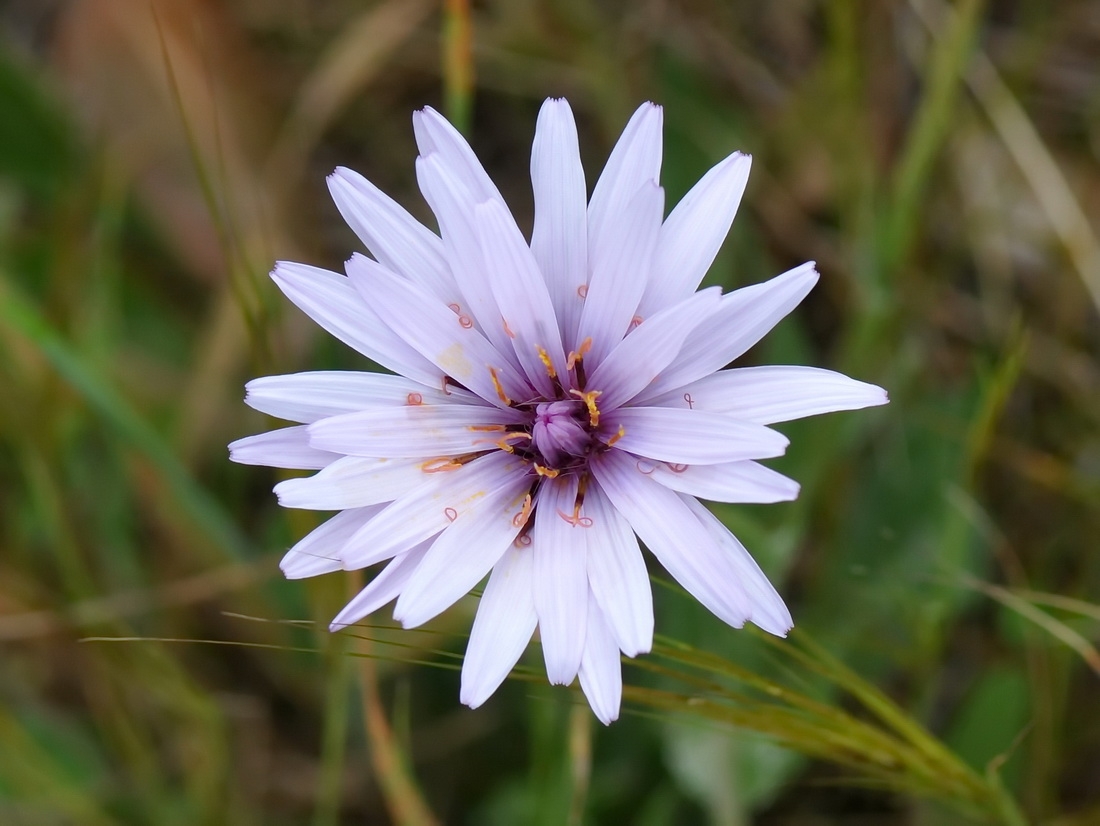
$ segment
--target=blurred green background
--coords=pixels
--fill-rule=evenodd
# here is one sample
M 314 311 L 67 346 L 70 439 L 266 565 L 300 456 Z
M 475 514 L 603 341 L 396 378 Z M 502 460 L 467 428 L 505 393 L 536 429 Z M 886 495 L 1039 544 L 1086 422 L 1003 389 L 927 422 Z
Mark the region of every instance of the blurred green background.
M 1061 2 L 596 0 L 382 0 L 6 0 L 0 14 L 0 824 L 661 823 L 782 826 L 997 823 L 1100 824 L 1100 241 L 1100 1 Z M 734 148 L 755 155 L 746 201 L 708 280 L 730 287 L 757 282 L 810 258 L 819 262 L 821 285 L 744 363 L 803 363 L 835 368 L 889 389 L 889 407 L 784 425 L 793 445 L 776 467 L 804 484 L 795 504 L 718 508 L 788 599 L 799 629 L 787 643 L 727 628 L 673 588 L 655 587 L 661 651 L 627 666 L 624 718 L 608 729 L 594 722 L 576 691 L 544 687 L 537 645 L 527 653 L 528 668 L 477 712 L 458 705 L 457 667 L 476 594 L 420 632 L 391 633 L 386 612 L 354 634 L 330 636 L 322 627 L 361 581 L 357 573 L 287 584 L 276 569 L 281 552 L 316 523 L 316 514 L 280 511 L 270 490 L 279 472 L 228 464 L 226 442 L 273 426 L 241 403 L 243 381 L 255 375 L 367 365 L 289 306 L 265 276 L 278 257 L 336 268 L 359 244 L 329 201 L 323 177 L 337 164 L 354 167 L 430 223 L 415 187 L 411 111 L 430 103 L 459 122 L 525 228 L 530 228 L 529 152 L 537 110 L 546 95 L 567 95 L 576 113 L 590 188 L 628 115 L 644 99 L 664 104 L 668 203 Z

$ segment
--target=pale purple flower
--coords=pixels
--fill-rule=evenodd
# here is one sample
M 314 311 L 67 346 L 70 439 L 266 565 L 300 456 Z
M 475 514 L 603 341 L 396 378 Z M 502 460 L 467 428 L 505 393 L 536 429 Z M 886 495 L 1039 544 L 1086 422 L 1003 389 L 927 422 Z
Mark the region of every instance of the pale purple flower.
M 695 292 L 728 232 L 746 184 L 751 158 L 736 152 L 710 170 L 665 219 L 660 171 L 662 109 L 647 102 L 631 117 L 588 201 L 573 114 L 565 100 L 547 100 L 539 115 L 531 158 L 536 217 L 530 245 L 466 141 L 430 107 L 414 114 L 419 185 L 440 226 L 437 236 L 358 174 L 341 167 L 328 180 L 341 213 L 375 257 L 353 255 L 343 275 L 301 264 L 280 262 L 271 275 L 289 299 L 333 335 L 394 373 L 316 372 L 254 379 L 247 386 L 247 404 L 297 425 L 233 442 L 230 457 L 237 462 L 320 471 L 276 485 L 280 505 L 340 512 L 296 544 L 281 562 L 290 579 L 389 562 L 331 623 L 334 630 L 356 622 L 395 599 L 394 617 L 409 629 L 434 618 L 488 576 L 461 669 L 461 702 L 481 705 L 505 679 L 538 627 L 549 682 L 569 685 L 577 676 L 595 714 L 607 724 L 618 716 L 621 696 L 620 652 L 632 657 L 651 649 L 654 619 L 650 585 L 638 538 L 681 585 L 722 620 L 738 628 L 748 621 L 782 637 L 793 625 L 783 601 L 740 542 L 697 499 L 757 504 L 795 499 L 798 484 L 756 462 L 783 454 L 789 440 L 767 425 L 820 413 L 884 404 L 884 390 L 826 370 L 794 366 L 725 369 L 801 301 L 819 277 L 811 263 L 724 296 L 717 287 Z

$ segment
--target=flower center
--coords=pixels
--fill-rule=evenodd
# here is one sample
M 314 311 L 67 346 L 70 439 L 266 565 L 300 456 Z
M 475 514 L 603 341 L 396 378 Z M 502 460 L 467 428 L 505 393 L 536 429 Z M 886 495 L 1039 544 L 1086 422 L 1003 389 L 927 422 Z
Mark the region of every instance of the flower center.
M 534 420 L 531 431 L 532 445 L 545 467 L 560 470 L 587 456 L 593 437 L 588 410 L 583 401 L 559 400 L 540 403 L 536 406 Z

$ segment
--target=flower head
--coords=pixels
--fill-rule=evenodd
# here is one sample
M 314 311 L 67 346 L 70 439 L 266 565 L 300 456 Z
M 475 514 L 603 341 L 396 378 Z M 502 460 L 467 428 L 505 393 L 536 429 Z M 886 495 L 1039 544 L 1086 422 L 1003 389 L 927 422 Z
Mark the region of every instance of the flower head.
M 717 287 L 695 292 L 729 230 L 747 180 L 751 158 L 736 152 L 709 171 L 666 218 L 658 179 L 662 152 L 660 107 L 644 103 L 629 121 L 588 201 L 573 116 L 565 100 L 548 100 L 540 111 L 531 159 L 536 214 L 530 245 L 466 141 L 430 107 L 414 114 L 419 185 L 439 223 L 437 236 L 361 176 L 340 168 L 328 179 L 333 198 L 374 258 L 356 254 L 346 263 L 346 276 L 301 264 L 279 262 L 271 276 L 291 301 L 339 339 L 392 372 L 307 372 L 256 379 L 247 385 L 247 404 L 298 425 L 238 440 L 229 447 L 235 462 L 320 471 L 275 486 L 282 506 L 341 511 L 292 547 L 281 566 L 291 579 L 389 562 L 331 623 L 334 630 L 353 623 L 395 599 L 394 619 L 414 628 L 439 614 L 489 575 L 473 626 L 462 670 L 461 701 L 475 708 L 506 678 L 538 627 L 549 680 L 564 685 L 578 678 L 595 714 L 606 723 L 617 717 L 621 698 L 620 651 L 631 657 L 650 650 L 653 632 L 652 598 L 640 538 L 672 577 L 718 617 L 737 628 L 748 621 L 781 636 L 793 625 L 783 601 L 738 540 L 698 501 L 773 502 L 796 498 L 798 484 L 756 462 L 783 454 L 789 440 L 768 425 L 814 414 L 886 403 L 883 390 L 826 370 L 795 366 L 724 369 L 801 301 L 819 277 L 811 263 L 724 296 Z

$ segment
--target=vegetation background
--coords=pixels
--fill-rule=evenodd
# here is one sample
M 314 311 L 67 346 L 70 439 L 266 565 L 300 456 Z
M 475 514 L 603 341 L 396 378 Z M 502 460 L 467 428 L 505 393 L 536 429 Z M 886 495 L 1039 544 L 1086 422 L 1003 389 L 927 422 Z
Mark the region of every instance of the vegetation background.
M 993 823 L 1087 826 L 1100 823 L 1100 315 L 1100 3 L 1090 0 L 790 2 L 695 0 L 447 0 L 8 0 L 0 5 L 0 802 L 3 824 L 667 823 L 780 826 Z M 547 95 L 567 95 L 577 115 L 590 187 L 630 111 L 649 98 L 666 107 L 664 183 L 673 204 L 708 167 L 736 148 L 754 154 L 753 178 L 734 228 L 709 278 L 728 287 L 757 282 L 812 257 L 824 276 L 806 303 L 745 361 L 827 365 L 889 388 L 891 406 L 786 425 L 793 447 L 776 466 L 804 484 L 795 504 L 719 508 L 787 597 L 799 627 L 785 643 L 729 629 L 673 588 L 657 587 L 659 651 L 627 664 L 624 718 L 608 729 L 594 722 L 576 691 L 543 686 L 539 652 L 479 711 L 458 705 L 456 668 L 477 599 L 474 595 L 421 632 L 393 633 L 385 612 L 353 634 L 330 636 L 322 627 L 361 580 L 350 574 L 287 584 L 276 569 L 281 552 L 315 524 L 315 514 L 279 511 L 270 490 L 277 472 L 228 464 L 226 442 L 273 426 L 241 403 L 243 381 L 258 374 L 366 366 L 282 299 L 265 274 L 282 257 L 336 268 L 359 245 L 329 202 L 323 176 L 339 163 L 358 169 L 427 221 L 431 217 L 415 190 L 410 112 L 431 103 L 460 123 L 521 221 L 530 227 L 529 150 L 538 106 Z

